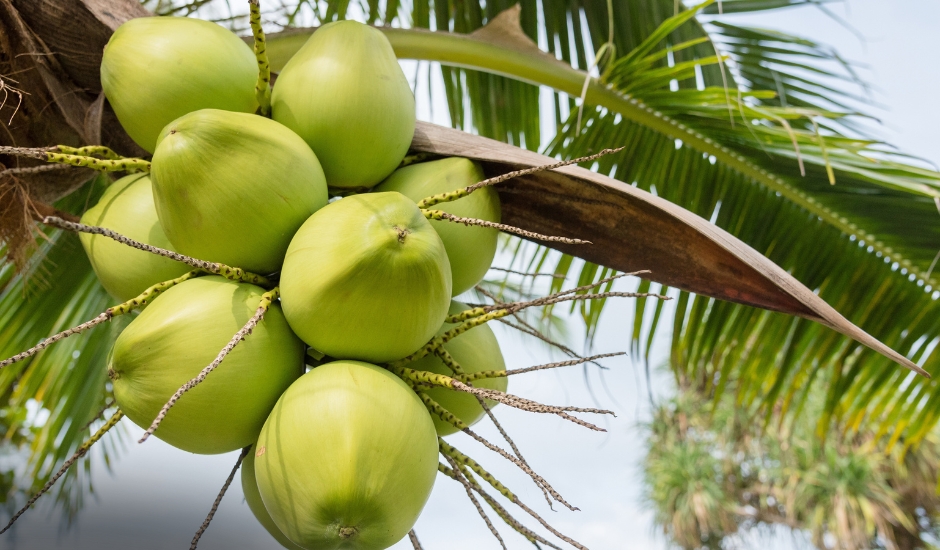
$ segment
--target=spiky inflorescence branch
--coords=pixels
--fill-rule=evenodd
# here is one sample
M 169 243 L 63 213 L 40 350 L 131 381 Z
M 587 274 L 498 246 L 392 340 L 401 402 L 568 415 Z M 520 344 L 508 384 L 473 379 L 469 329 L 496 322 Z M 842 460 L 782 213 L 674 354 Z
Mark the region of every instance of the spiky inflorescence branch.
M 1 534 L 5 533 L 17 520 L 21 516 L 44 494 L 64 475 L 68 468 L 87 453 L 89 449 L 123 418 L 124 414 L 122 411 L 118 410 L 92 437 L 80 446 L 76 453 L 71 456 L 43 487 L 40 491 L 29 500 L 24 507 L 19 510 L 10 520 L 6 526 L 0 532 Z
M 267 287 L 273 286 L 268 279 L 260 275 L 249 272 L 237 267 L 232 267 L 221 263 L 202 260 L 137 241 L 107 228 L 66 221 L 58 217 L 49 216 L 42 219 L 42 223 L 74 232 L 85 233 L 104 236 L 133 248 L 178 261 L 212 274 L 216 274 L 231 280 L 240 281 Z
M 471 431 L 465 423 L 448 410 L 442 406 L 425 393 L 419 390 L 416 386 L 412 385 L 430 413 L 469 435 L 490 449 L 504 457 L 518 467 L 529 476 L 539 488 L 548 493 L 556 500 L 573 510 L 576 509 L 567 504 L 545 479 L 535 473 L 533 469 L 524 461 L 515 457 Z M 439 437 L 440 444 L 445 444 Z M 406 383 L 411 382 L 406 379 Z
M 507 442 L 517 458 L 525 465 L 529 466 L 514 442 L 495 417 L 484 399 L 477 395 L 473 395 L 503 437 Z M 466 372 L 451 354 L 444 347 L 435 348 L 434 352 L 440 359 L 458 378 L 462 379 L 466 376 Z M 460 427 L 443 416 L 451 413 L 432 400 L 422 398 L 431 411 L 441 417 L 445 422 L 449 422 L 460 430 L 464 429 L 468 426 Z M 545 487 L 536 482 L 537 485 L 542 492 L 549 506 L 552 506 L 551 498 Z M 434 409 L 435 406 L 441 410 Z
M 93 154 L 112 155 L 118 158 L 97 158 L 93 156 L 63 152 L 58 151 L 78 151 L 86 148 L 73 148 L 65 146 L 57 146 L 49 148 L 31 148 L 0 146 L 0 154 L 30 158 L 53 163 L 88 168 L 98 171 L 109 172 L 125 171 L 130 172 L 149 172 L 151 167 L 150 161 L 138 158 L 126 158 L 118 156 L 109 149 L 103 147 L 93 146 L 89 149 Z
M 430 220 L 447 221 L 462 224 L 468 226 L 475 226 L 491 228 L 533 240 L 538 240 L 548 242 L 559 242 L 567 244 L 593 244 L 589 241 L 579 239 L 545 235 L 529 231 L 513 226 L 480 219 L 456 216 L 440 210 L 426 209 L 422 211 L 425 217 Z
M 447 202 L 451 202 L 467 196 L 481 188 L 494 185 L 521 176 L 562 167 L 583 162 L 591 161 L 606 155 L 618 152 L 625 148 L 621 147 L 614 149 L 605 149 L 595 154 L 566 161 L 514 171 L 502 175 L 487 179 L 469 186 L 454 191 L 438 194 L 424 199 L 417 204 L 420 209 L 427 209 L 435 205 Z
M 266 49 L 266 40 L 261 21 L 260 0 L 249 0 L 250 15 L 249 19 L 254 40 L 253 47 L 259 70 L 258 78 L 255 89 L 261 115 L 267 117 L 271 115 L 271 71 Z
M 586 357 L 518 369 L 482 371 L 470 374 L 462 374 L 456 377 L 465 382 L 472 382 L 476 380 L 505 377 L 543 370 L 577 365 L 594 361 L 604 358 L 626 355 L 626 352 L 615 352 L 602 354 Z
M 61 145 L 57 145 L 55 148 L 58 152 L 70 155 L 85 156 L 89 156 L 112 160 L 120 160 L 124 158 L 108 147 L 94 145 L 79 147 L 73 147 Z
M 246 457 L 252 446 L 246 446 L 241 452 L 237 460 L 235 465 L 227 478 L 215 500 L 205 520 L 195 534 L 190 546 L 190 550 L 195 550 L 201 537 L 209 526 L 228 488 L 232 482 L 245 457 Z
M 517 520 L 501 505 L 490 495 L 482 489 L 482 488 L 473 477 L 465 468 L 460 468 L 472 488 L 476 492 L 480 495 L 505 523 L 522 535 L 528 540 L 533 543 L 542 543 L 549 547 L 557 550 L 561 550 L 561 548 L 540 536 L 539 534 L 527 528 Z M 438 468 L 439 472 L 452 479 L 456 480 L 454 470 L 439 462 Z
M 0 368 L 21 361 L 34 355 L 55 343 L 75 334 L 83 332 L 116 317 L 144 307 L 151 302 L 160 294 L 173 286 L 198 275 L 202 271 L 194 270 L 174 279 L 155 284 L 136 297 L 119 305 L 109 308 L 91 320 L 56 334 L 45 339 L 35 346 L 21 353 L 0 362 Z
M 445 459 L 450 463 L 452 470 L 454 474 L 453 478 L 463 486 L 469 499 L 470 499 L 480 516 L 484 521 L 490 531 L 499 542 L 503 550 L 507 550 L 505 543 L 498 531 L 492 523 L 473 493 L 471 485 L 459 469 L 458 466 L 451 457 L 445 455 Z
M 547 523 L 536 513 L 527 506 L 522 503 L 516 495 L 503 485 L 493 476 L 475 461 L 452 446 L 448 444 L 439 438 L 440 449 L 443 454 L 450 457 L 462 467 L 468 467 L 509 500 L 524 510 L 537 520 L 554 534 L 566 542 L 582 549 L 587 550 L 582 545 L 558 532 Z M 578 509 L 569 506 L 573 511 Z
M 218 367 L 225 358 L 236 347 L 238 343 L 245 339 L 261 321 L 269 307 L 281 295 L 278 286 L 262 295 L 259 305 L 254 314 L 219 353 L 216 358 L 195 377 L 179 388 L 162 408 L 150 426 L 138 442 L 143 444 L 157 429 L 169 411 L 181 397 L 185 393 L 196 387 L 214 370 Z
M 537 413 L 554 414 L 581 426 L 597 431 L 606 431 L 600 427 L 567 414 L 569 412 L 614 415 L 612 411 L 592 408 L 549 406 L 501 391 L 482 388 L 477 388 L 464 383 L 454 378 L 426 371 L 417 370 L 404 367 L 387 366 L 389 370 L 402 378 L 417 384 L 429 384 L 435 386 L 439 386 L 493 400 L 511 407 Z

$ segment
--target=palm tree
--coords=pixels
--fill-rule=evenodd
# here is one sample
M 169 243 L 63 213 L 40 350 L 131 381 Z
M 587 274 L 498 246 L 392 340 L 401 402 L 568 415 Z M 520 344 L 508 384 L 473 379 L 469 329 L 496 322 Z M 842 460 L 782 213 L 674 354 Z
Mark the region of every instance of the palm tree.
M 614 145 L 624 149 L 597 160 L 590 168 L 665 199 L 717 225 L 783 268 L 851 321 L 933 374 L 940 369 L 934 350 L 940 327 L 934 266 L 939 230 L 935 222 L 940 176 L 866 134 L 840 81 L 862 83 L 834 51 L 803 38 L 728 23 L 722 13 L 780 9 L 807 3 L 802 0 L 727 0 L 688 7 L 675 0 L 474 1 L 296 1 L 263 4 L 273 68 L 278 69 L 317 24 L 348 17 L 382 26 L 400 57 L 420 60 L 422 95 L 437 93 L 426 84 L 439 77 L 453 127 L 530 149 L 561 158 L 577 158 Z M 640 290 L 674 291 L 676 311 L 640 301 L 635 307 L 631 349 L 636 358 L 648 357 L 653 337 L 662 328 L 672 329 L 671 369 L 680 385 L 720 403 L 726 395 L 769 426 L 811 420 L 816 434 L 863 439 L 902 455 L 927 439 L 940 414 L 940 396 L 925 378 L 892 365 L 891 360 L 823 326 L 811 311 L 783 305 L 770 290 L 748 294 L 748 276 L 729 287 L 677 265 L 637 265 L 654 270 L 653 279 L 640 283 Z M 63 53 L 104 41 L 120 19 L 141 14 L 135 2 L 118 2 L 104 15 L 101 0 L 43 3 L 40 9 L 19 0 L 0 0 L 0 22 L 7 31 L 0 68 L 9 97 L 2 111 L 8 120 L 19 100 L 56 105 L 57 110 L 27 109 L 28 126 L 9 124 L 7 134 L 18 144 L 42 145 L 93 140 L 130 148 L 120 135 L 108 134 L 110 112 L 97 101 L 96 50 L 79 63 L 54 56 L 28 56 L 29 69 L 44 78 L 42 92 L 16 85 L 24 60 L 12 54 L 25 47 Z M 59 199 L 56 209 L 79 213 L 103 186 L 84 177 L 45 174 L 44 179 L 21 177 L 1 182 L 0 232 L 9 259 L 0 270 L 0 326 L 0 356 L 15 354 L 24 345 L 92 317 L 109 304 L 74 239 L 54 232 L 34 243 L 27 205 Z M 112 334 L 102 330 L 0 372 L 8 431 L 30 448 L 31 479 L 41 484 L 89 433 L 86 425 L 109 401 L 102 368 Z M 646 259 L 624 257 L 612 246 L 582 262 L 523 241 L 509 240 L 514 266 L 567 276 L 585 284 Z M 247 7 L 217 0 L 148 0 L 143 4 L 155 13 L 204 17 L 245 31 Z M 696 249 L 689 255 L 691 237 L 678 233 L 661 246 L 718 273 L 721 262 Z M 79 42 L 49 25 L 63 10 L 82 20 L 88 30 Z M 596 327 L 605 304 L 601 301 L 580 310 L 589 333 Z M 555 204 L 577 204 L 584 191 L 572 186 Z M 641 239 L 616 227 L 610 230 L 621 244 Z M 831 76 L 824 67 L 840 63 L 844 72 Z M 41 404 L 40 415 L 25 413 L 33 400 Z

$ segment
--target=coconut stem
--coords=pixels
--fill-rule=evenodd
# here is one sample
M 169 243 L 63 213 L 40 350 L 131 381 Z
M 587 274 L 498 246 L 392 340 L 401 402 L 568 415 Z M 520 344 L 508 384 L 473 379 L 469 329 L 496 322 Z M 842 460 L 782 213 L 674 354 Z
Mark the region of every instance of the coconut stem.
M 409 539 L 412 544 L 414 550 L 424 550 L 418 538 L 414 529 L 413 529 L 408 532 Z
M 95 154 L 102 154 L 105 149 L 118 158 L 109 158 L 101 159 L 91 156 L 76 154 L 71 154 L 55 151 L 71 151 L 80 150 L 85 148 L 78 149 L 65 146 L 56 146 L 49 148 L 29 148 L 5 146 L 0 146 L 0 155 L 10 155 L 37 159 L 52 163 L 88 168 L 99 171 L 108 172 L 124 171 L 131 172 L 150 172 L 151 162 L 138 158 L 127 158 L 119 157 L 108 148 L 95 146 L 90 146 Z
M 270 83 L 271 77 L 270 65 L 266 51 L 266 40 L 261 21 L 260 0 L 249 0 L 250 17 L 249 18 L 254 40 L 253 47 L 259 70 L 258 78 L 255 89 L 261 115 L 267 117 L 271 116 L 271 87 Z
M 252 447 L 250 445 L 243 448 L 237 460 L 235 465 L 227 478 L 215 500 L 206 518 L 196 533 L 191 543 L 190 550 L 195 550 L 201 537 L 207 529 L 217 510 L 226 492 L 233 480 L 244 459 Z
M 433 195 L 424 199 L 417 204 L 419 208 L 426 209 L 437 204 L 454 201 L 467 196 L 479 189 L 490 186 L 521 176 L 544 171 L 551 170 L 570 165 L 594 160 L 603 156 L 621 151 L 624 147 L 612 149 L 605 149 L 596 154 L 551 164 L 538 166 L 514 171 L 482 181 L 454 191 Z
M 501 505 L 490 495 L 486 493 L 469 472 L 465 468 L 461 468 L 461 470 L 475 492 L 479 494 L 506 524 L 522 535 L 528 540 L 533 543 L 542 543 L 549 547 L 558 550 L 562 549 L 523 525 L 517 520 Z M 437 469 L 446 476 L 456 480 L 454 470 L 440 463 Z
M 70 222 L 54 216 L 43 217 L 42 223 L 70 231 L 104 236 L 131 247 L 181 262 L 208 273 L 222 276 L 228 279 L 254 284 L 268 288 L 272 286 L 271 282 L 265 277 L 249 272 L 237 267 L 233 267 L 220 263 L 201 260 L 172 251 L 140 242 L 103 227 L 85 225 L 80 223 Z
M 594 361 L 599 359 L 612 357 L 626 355 L 626 352 L 615 352 L 574 359 L 518 369 L 506 370 L 499 370 L 483 371 L 470 374 L 465 374 L 457 376 L 461 381 L 469 383 L 476 380 L 506 377 L 514 375 L 538 371 L 543 370 L 577 365 Z
M 150 426 L 138 442 L 143 444 L 157 429 L 169 411 L 181 397 L 185 393 L 197 386 L 214 370 L 218 367 L 228 354 L 236 347 L 238 343 L 245 339 L 261 321 L 270 306 L 280 295 L 279 286 L 263 294 L 255 313 L 219 353 L 216 358 L 195 377 L 179 388 L 162 408 Z
M 58 333 L 45 339 L 33 347 L 21 353 L 0 362 L 0 368 L 13 364 L 35 355 L 47 347 L 72 335 L 86 331 L 115 317 L 144 307 L 148 304 L 158 295 L 173 286 L 198 275 L 200 271 L 194 270 L 174 279 L 155 284 L 136 297 L 121 304 L 109 308 L 91 320 Z
M 71 456 L 43 487 L 40 491 L 29 500 L 24 507 L 14 514 L 8 523 L 0 532 L 1 535 L 8 530 L 17 520 L 21 516 L 44 494 L 48 491 L 67 470 L 73 464 L 87 453 L 89 449 L 123 418 L 124 414 L 122 411 L 118 410 L 94 435 L 80 446 L 76 453 Z
M 450 456 L 445 455 L 445 459 L 451 464 L 452 471 L 454 475 L 453 478 L 461 484 L 464 488 L 468 497 L 476 508 L 479 515 L 483 519 L 490 531 L 499 542 L 503 550 L 507 550 L 505 543 L 501 536 L 492 523 L 473 493 L 472 487 L 459 469 L 457 465 Z
M 501 231 L 530 239 L 548 242 L 557 242 L 574 245 L 583 244 L 593 244 L 589 241 L 578 239 L 545 235 L 529 231 L 513 226 L 475 218 L 459 217 L 440 210 L 426 209 L 421 210 L 428 220 L 445 221 L 462 224 L 468 226 L 476 226 L 497 229 Z

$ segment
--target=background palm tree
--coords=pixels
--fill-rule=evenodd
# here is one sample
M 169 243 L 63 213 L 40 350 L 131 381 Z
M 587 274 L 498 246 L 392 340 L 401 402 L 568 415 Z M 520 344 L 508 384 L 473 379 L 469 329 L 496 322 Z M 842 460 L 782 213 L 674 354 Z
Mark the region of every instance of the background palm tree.
M 716 223 L 784 267 L 851 320 L 935 373 L 940 369 L 934 352 L 940 333 L 934 264 L 940 230 L 935 219 L 940 176 L 869 137 L 844 82 L 862 85 L 849 65 L 826 47 L 805 39 L 728 23 L 719 12 L 770 10 L 808 3 L 798 0 L 726 0 L 693 12 L 674 0 L 632 0 L 628 2 L 533 0 L 520 3 L 520 29 L 543 50 L 575 68 L 592 71 L 617 99 L 598 108 L 589 92 L 579 111 L 581 86 L 561 86 L 551 94 L 540 93 L 532 74 L 511 74 L 496 57 L 482 62 L 495 74 L 423 62 L 418 69 L 440 73 L 450 120 L 456 127 L 551 154 L 569 159 L 610 146 L 626 146 L 623 152 L 603 159 L 592 168 L 660 195 Z M 901 456 L 918 447 L 936 425 L 940 396 L 927 382 L 823 327 L 804 320 L 678 292 L 676 314 L 665 315 L 662 304 L 637 303 L 631 349 L 637 359 L 647 358 L 657 330 L 672 329 L 671 370 L 700 415 L 700 425 L 721 434 L 726 426 L 717 412 L 731 399 L 747 418 L 790 434 L 809 419 L 815 429 L 802 432 L 803 442 L 825 435 L 838 441 L 863 441 Z M 30 480 L 41 483 L 87 434 L 86 424 L 108 401 L 101 365 L 111 336 L 105 331 L 62 346 L 18 368 L 0 371 L 13 447 L 30 446 Z M 0 335 L 0 354 L 13 355 L 22 345 L 93 316 L 108 304 L 75 241 L 53 234 L 32 251 L 26 270 L 18 273 L 8 261 L 0 272 L 0 325 L 13 328 Z M 377 24 L 468 33 L 481 28 L 513 4 L 508 0 L 484 2 L 302 1 L 265 5 L 271 32 L 349 17 Z M 511 239 L 506 245 L 518 268 L 563 274 L 584 283 L 607 276 L 607 269 Z M 206 17 L 245 30 L 244 8 L 219 1 L 145 1 L 157 13 Z M 705 531 L 718 535 L 739 525 L 741 514 L 726 505 L 741 495 L 731 492 Z M 101 186 L 89 184 L 58 207 L 79 212 Z M 579 310 L 590 334 L 598 324 L 604 303 Z M 477 35 L 511 52 L 527 46 L 483 33 Z M 666 422 L 653 429 L 654 442 L 671 440 Z M 272 52 L 281 44 L 289 53 L 291 34 L 272 37 Z M 414 55 L 434 59 L 434 50 L 418 41 Z M 61 495 L 74 505 L 81 494 L 65 485 Z M 865 533 L 888 529 L 872 520 Z M 767 431 L 751 436 L 772 438 L 779 432 Z M 891 509 L 878 517 L 889 518 L 900 516 Z M 660 290 L 656 284 L 642 283 L 643 289 Z M 657 486 L 651 461 L 651 487 Z M 426 86 L 419 94 L 437 93 Z

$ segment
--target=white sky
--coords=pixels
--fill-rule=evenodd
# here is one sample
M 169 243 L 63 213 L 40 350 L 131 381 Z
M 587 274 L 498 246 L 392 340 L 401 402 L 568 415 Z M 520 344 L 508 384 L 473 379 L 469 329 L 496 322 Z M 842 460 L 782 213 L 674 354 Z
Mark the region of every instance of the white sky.
M 649 507 L 642 502 L 638 464 L 644 455 L 642 434 L 637 425 L 649 411 L 645 386 L 638 379 L 642 367 L 622 357 L 607 361 L 606 384 L 616 401 L 601 389 L 595 392 L 602 406 L 616 410 L 618 417 L 605 423 L 608 434 L 592 433 L 552 417 L 534 416 L 501 407 L 496 411 L 532 465 L 582 511 L 549 511 L 533 485 L 504 461 L 459 435 L 452 443 L 478 459 L 562 531 L 595 550 L 659 549 L 668 547 L 662 536 L 655 533 Z M 187 547 L 235 460 L 235 454 L 212 457 L 187 455 L 153 439 L 141 446 L 131 443 L 110 474 L 95 460 L 95 493 L 72 531 L 61 532 L 57 515 L 49 515 L 48 506 L 31 511 L 20 521 L 12 538 L 0 539 L 0 547 L 23 550 L 63 548 L 132 548 L 140 550 Z M 936 99 L 940 82 L 940 2 L 933 0 L 850 0 L 847 7 L 833 4 L 832 8 L 866 38 L 864 42 L 836 22 L 812 8 L 734 18 L 742 22 L 789 31 L 831 44 L 848 58 L 870 66 L 862 75 L 875 85 L 879 102 L 889 108 L 876 112 L 886 124 L 885 138 L 904 151 L 940 164 L 940 108 Z M 416 528 L 426 550 L 499 548 L 456 483 L 441 477 Z M 202 549 L 279 548 L 250 515 L 237 478 L 200 545 Z M 580 369 L 518 376 L 511 381 L 511 391 L 546 403 L 592 405 Z M 595 344 L 598 353 L 627 349 L 630 301 L 609 306 Z M 547 362 L 553 359 L 542 347 L 523 346 L 521 339 L 496 327 L 509 367 L 515 368 Z M 795 548 L 801 546 L 787 535 L 759 541 L 762 548 Z M 494 518 L 510 548 L 527 548 L 531 546 Z M 669 393 L 668 376 L 660 375 L 656 393 Z M 661 341 L 656 362 L 664 362 L 667 342 Z M 499 438 L 483 426 L 478 430 L 495 442 Z M 741 547 L 758 546 L 756 539 L 741 541 Z M 428 118 L 428 105 L 419 105 L 419 113 Z M 407 550 L 411 545 L 404 541 L 393 548 Z M 599 388 L 599 379 L 593 374 L 594 389 Z

